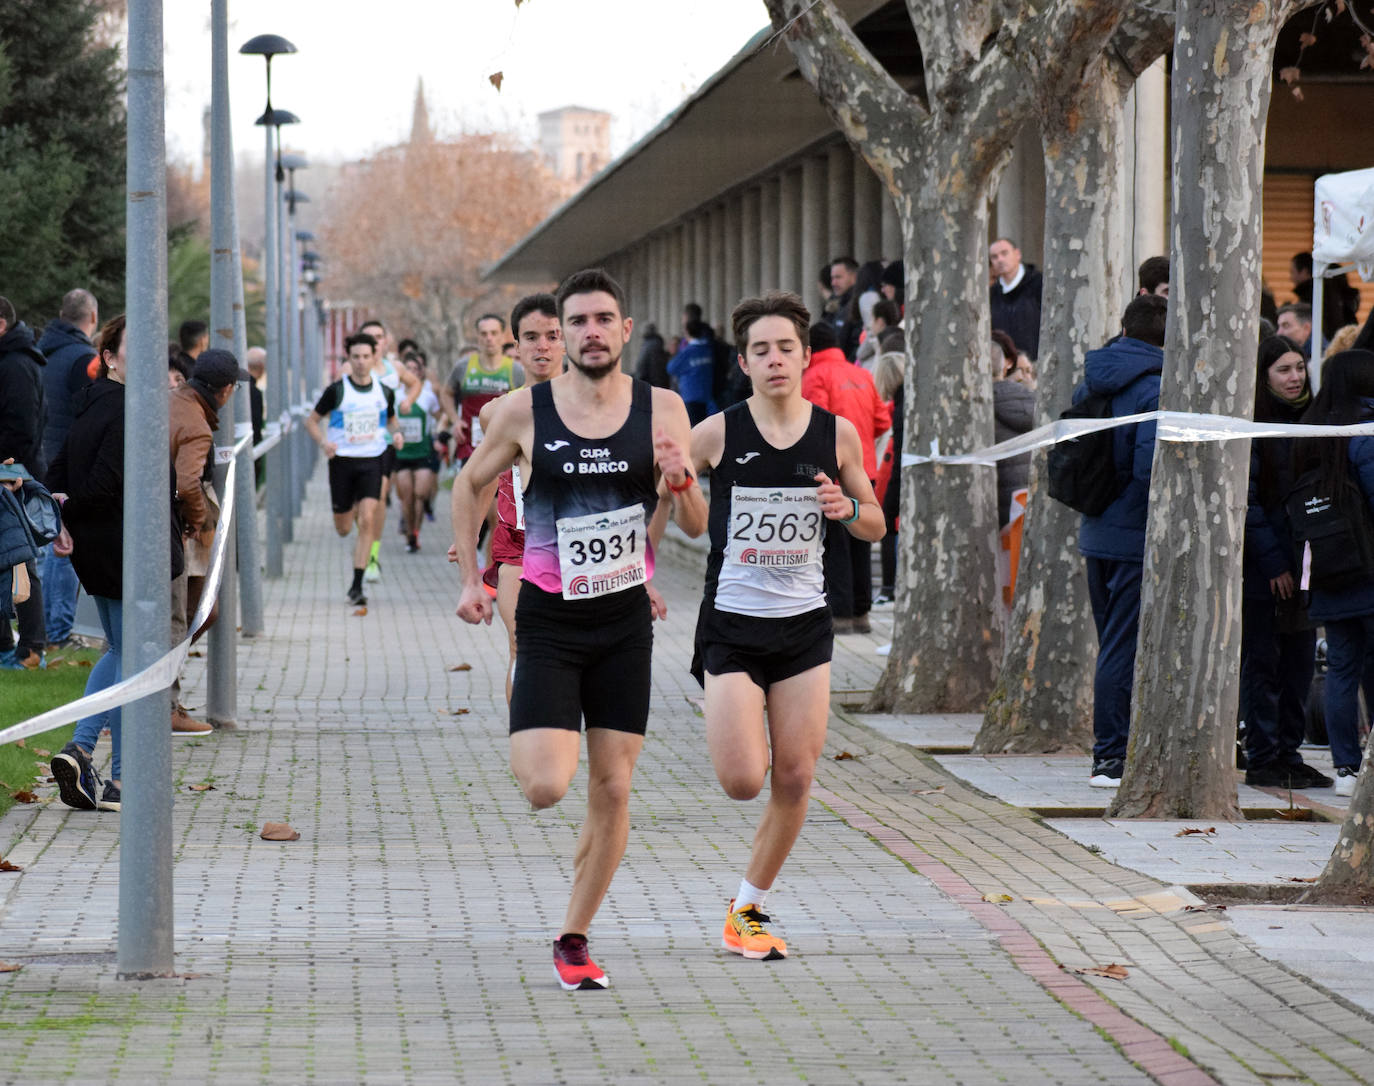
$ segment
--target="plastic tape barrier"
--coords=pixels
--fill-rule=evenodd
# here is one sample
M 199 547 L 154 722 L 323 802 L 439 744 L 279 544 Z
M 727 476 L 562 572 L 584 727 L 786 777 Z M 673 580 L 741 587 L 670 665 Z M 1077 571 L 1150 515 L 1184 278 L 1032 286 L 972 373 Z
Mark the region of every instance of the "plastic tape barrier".
M 1105 419 L 1058 420 L 1003 442 L 965 454 L 940 455 L 937 442 L 932 442 L 930 454 L 903 453 L 900 464 L 904 467 L 926 464 L 970 465 L 993 466 L 999 461 L 1105 429 L 1153 422 L 1157 423 L 1156 440 L 1176 442 L 1212 442 L 1254 437 L 1315 437 L 1374 436 L 1374 422 L 1341 426 L 1259 423 L 1247 419 L 1218 415 L 1158 410 L 1150 412 Z
M 247 448 L 250 437 L 245 437 L 234 446 L 224 482 L 225 496 L 211 554 L 211 563 L 206 575 L 206 587 L 194 618 L 188 624 L 188 634 L 181 642 L 145 669 L 101 691 L 90 694 L 0 731 L 0 744 L 10 743 L 112 708 L 125 705 L 169 687 L 178 675 L 189 651 L 191 634 L 205 622 L 217 597 L 224 567 L 227 539 L 232 533 L 235 504 L 234 482 L 237 465 L 237 454 Z

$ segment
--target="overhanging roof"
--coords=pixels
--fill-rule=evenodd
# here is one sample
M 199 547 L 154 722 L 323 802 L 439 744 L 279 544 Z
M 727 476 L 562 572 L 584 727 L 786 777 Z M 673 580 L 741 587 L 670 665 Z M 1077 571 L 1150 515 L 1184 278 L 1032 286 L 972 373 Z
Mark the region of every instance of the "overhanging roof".
M 796 63 L 786 45 L 768 27 L 759 31 L 735 56 L 658 125 L 498 259 L 483 278 L 519 282 L 561 279 L 572 271 L 601 260 L 835 131 L 835 126 L 811 87 L 796 74 Z M 851 20 L 859 21 L 892 0 L 849 0 L 838 5 Z

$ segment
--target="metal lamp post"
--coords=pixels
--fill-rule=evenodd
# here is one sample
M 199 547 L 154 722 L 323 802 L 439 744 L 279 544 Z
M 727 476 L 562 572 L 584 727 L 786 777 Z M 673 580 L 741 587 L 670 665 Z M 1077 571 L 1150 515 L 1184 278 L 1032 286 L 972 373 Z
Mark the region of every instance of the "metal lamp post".
M 263 56 L 266 63 L 267 93 L 266 109 L 256 122 L 265 131 L 265 235 L 263 249 L 263 265 L 265 285 L 267 353 L 270 367 L 266 414 L 269 419 L 280 418 L 286 406 L 286 386 L 282 363 L 277 296 L 278 263 L 277 222 L 278 204 L 277 187 L 283 175 L 279 160 L 279 131 L 282 124 L 298 123 L 298 118 L 288 111 L 274 109 L 271 102 L 271 62 L 275 55 L 296 53 L 296 47 L 280 35 L 264 34 L 252 38 L 239 49 L 241 54 Z M 266 573 L 267 578 L 281 578 L 283 571 L 282 547 L 286 530 L 286 457 L 276 450 L 267 462 Z
M 309 197 L 295 187 L 294 172 L 307 166 L 303 155 L 288 154 L 281 157 L 282 166 L 287 175 L 282 197 L 286 220 L 280 237 L 283 260 L 283 273 L 281 281 L 282 309 L 282 343 L 288 381 L 287 410 L 292 413 L 293 423 L 289 452 L 291 468 L 288 497 L 291 518 L 299 516 L 304 486 L 304 435 L 301 430 L 299 405 L 302 401 L 302 372 L 296 230 L 296 206 L 309 202 Z
M 294 327 L 295 338 L 296 371 L 299 387 L 300 403 L 308 408 L 315 398 L 312 394 L 313 354 L 313 305 L 306 295 L 309 268 L 304 256 L 305 246 L 314 240 L 313 232 L 306 230 L 295 230 L 293 236 L 298 248 L 292 265 L 299 281 L 293 296 L 298 297 L 299 320 Z M 303 502 L 306 482 L 313 470 L 315 458 L 312 454 L 317 449 L 303 432 L 300 443 L 300 460 L 301 470 L 298 480 L 298 502 Z

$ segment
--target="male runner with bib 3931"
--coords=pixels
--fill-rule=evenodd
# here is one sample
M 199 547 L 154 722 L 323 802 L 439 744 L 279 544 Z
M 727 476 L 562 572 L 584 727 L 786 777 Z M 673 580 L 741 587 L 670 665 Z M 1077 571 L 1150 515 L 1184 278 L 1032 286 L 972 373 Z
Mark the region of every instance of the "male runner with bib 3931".
M 755 835 L 750 860 L 724 922 L 723 946 L 749 959 L 786 958 L 786 942 L 766 931 L 765 898 L 804 824 L 815 766 L 824 745 L 829 707 L 833 627 L 824 589 L 822 563 L 826 521 L 839 522 L 856 538 L 875 542 L 884 535 L 885 521 L 866 474 L 859 434 L 850 422 L 809 403 L 801 394 L 801 376 L 809 361 L 808 334 L 810 314 L 798 296 L 789 292 L 772 292 L 742 301 L 731 314 L 739 365 L 753 386 L 750 398 L 699 423 L 692 432 L 691 459 L 696 472 L 710 470 L 709 558 L 692 670 L 705 687 L 707 744 L 718 778 L 729 797 L 745 801 L 758 795 L 771 768 L 770 797 Z
M 604 988 L 610 983 L 588 954 L 586 933 L 623 855 L 628 833 L 629 788 L 648 718 L 652 640 L 650 601 L 644 586 L 652 574 L 653 554 L 646 535 L 662 477 L 678 524 L 690 536 L 706 528 L 706 502 L 687 463 L 688 417 L 680 397 L 621 373 L 620 357 L 631 330 L 620 285 L 601 269 L 577 272 L 560 286 L 557 301 L 570 368 L 564 375 L 503 397 L 483 440 L 455 482 L 452 501 L 462 588 L 457 614 L 470 623 L 491 622 L 491 601 L 483 587 L 475 544 L 481 491 L 514 462 L 524 485 L 525 538 L 522 583 L 516 610 L 517 653 L 510 710 L 511 767 L 534 808 L 547 808 L 562 799 L 577 769 L 583 720 L 587 728 L 588 807 L 576 850 L 570 903 L 553 952 L 558 982 L 567 990 Z
M 346 538 L 356 520 L 358 531 L 353 550 L 353 579 L 346 598 L 354 605 L 366 604 L 363 577 L 378 523 L 375 513 L 381 496 L 383 452 L 405 443 L 395 416 L 394 393 L 372 375 L 376 341 L 370 334 L 357 333 L 344 340 L 350 372 L 327 387 L 305 422 L 305 429 L 328 458 L 331 501 L 336 532 Z M 321 422 L 327 420 L 327 431 L 321 431 Z

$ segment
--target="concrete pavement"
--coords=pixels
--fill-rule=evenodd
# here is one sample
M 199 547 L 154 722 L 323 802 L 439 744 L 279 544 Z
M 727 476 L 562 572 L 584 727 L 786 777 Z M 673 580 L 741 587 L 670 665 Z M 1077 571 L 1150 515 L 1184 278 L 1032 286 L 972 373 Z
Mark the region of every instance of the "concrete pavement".
M 671 611 L 656 633 L 653 718 L 635 782 L 629 852 L 591 933 L 593 952 L 614 983 L 606 993 L 563 993 L 553 980 L 549 947 L 566 902 L 570 857 L 585 798 L 582 775 L 560 808 L 531 813 L 506 768 L 503 630 L 467 628 L 457 620 L 444 514 L 422 534 L 422 554 L 404 555 L 392 518 L 366 616 L 346 605 L 347 547 L 330 530 L 322 478 L 315 479 L 287 556 L 287 577 L 267 584 L 268 635 L 240 647 L 241 728 L 176 746 L 176 948 L 182 978 L 131 984 L 114 979 L 119 816 L 17 806 L 0 823 L 0 851 L 25 870 L 0 880 L 0 959 L 23 967 L 0 976 L 0 1080 L 426 1082 L 807 1082 L 1228 1083 L 1369 1081 L 1374 1063 L 1374 1024 L 1366 1014 L 1264 958 L 1228 923 L 1160 880 L 1117 866 L 1022 811 L 959 781 L 919 749 L 845 715 L 834 717 L 807 827 L 768 905 L 794 956 L 781 963 L 746 962 L 719 949 L 719 929 L 762 804 L 725 801 L 704 752 L 697 685 L 686 672 L 700 583 L 689 562 L 666 555 L 657 580 Z M 862 692 L 879 675 L 882 618 L 871 636 L 840 639 L 833 687 Z M 291 822 L 302 840 L 277 845 L 256 838 L 263 820 Z M 1125 980 L 1065 971 L 1124 963 Z

